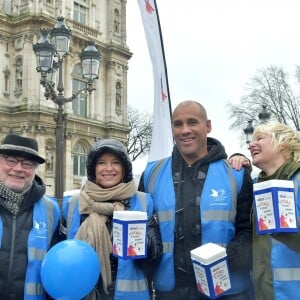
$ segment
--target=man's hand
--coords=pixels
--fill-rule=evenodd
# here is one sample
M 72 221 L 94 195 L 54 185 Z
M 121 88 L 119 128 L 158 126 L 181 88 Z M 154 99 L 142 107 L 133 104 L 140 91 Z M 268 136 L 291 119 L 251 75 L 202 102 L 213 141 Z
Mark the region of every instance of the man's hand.
M 228 160 L 228 161 L 232 166 L 234 169 L 239 170 L 243 168 L 241 167 L 252 167 L 251 164 L 250 160 L 246 157 L 241 154 L 233 154 Z

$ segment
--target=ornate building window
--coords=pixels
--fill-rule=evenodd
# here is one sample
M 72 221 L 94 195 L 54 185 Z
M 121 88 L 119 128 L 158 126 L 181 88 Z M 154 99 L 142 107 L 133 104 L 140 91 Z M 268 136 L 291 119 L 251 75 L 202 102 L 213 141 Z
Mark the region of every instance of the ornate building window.
M 117 81 L 119 82 L 116 82 L 116 111 L 117 115 L 120 115 L 122 112 L 122 87 L 121 82 Z
M 118 9 L 115 9 L 114 12 L 114 32 L 116 33 L 120 33 L 120 14 Z
M 86 156 L 87 156 L 85 148 L 82 144 L 78 143 L 76 143 L 74 147 L 73 156 L 73 175 L 78 176 L 86 176 Z
M 49 144 L 48 146 L 47 144 L 45 153 L 46 167 L 46 171 L 49 172 L 53 172 L 53 167 L 54 169 L 53 162 L 53 149 Z
M 4 90 L 3 94 L 6 96 L 9 96 L 10 84 L 10 77 L 11 73 L 7 65 L 4 71 L 3 70 L 4 74 Z
M 72 105 L 73 113 L 80 116 L 85 117 L 87 116 L 87 96 L 86 92 L 85 92 L 78 94 L 77 98 L 72 101 Z M 72 74 L 73 79 L 72 80 L 72 90 L 74 93 L 81 89 L 82 89 L 86 87 L 86 83 L 82 78 L 82 70 L 81 66 L 78 64 L 74 66 Z
M 121 84 L 122 83 L 118 82 L 116 84 L 116 107 L 121 107 L 122 105 L 122 96 L 121 98 L 122 91 L 121 93 L 122 89 Z
M 82 24 L 86 25 L 88 17 L 88 5 L 87 0 L 77 0 L 75 1 L 74 2 L 73 19 L 73 20 Z
M 5 93 L 7 93 L 9 89 L 9 73 L 5 73 Z
M 16 61 L 15 68 L 15 89 L 16 91 L 20 91 L 22 90 L 23 72 L 23 65 L 22 58 L 18 58 Z

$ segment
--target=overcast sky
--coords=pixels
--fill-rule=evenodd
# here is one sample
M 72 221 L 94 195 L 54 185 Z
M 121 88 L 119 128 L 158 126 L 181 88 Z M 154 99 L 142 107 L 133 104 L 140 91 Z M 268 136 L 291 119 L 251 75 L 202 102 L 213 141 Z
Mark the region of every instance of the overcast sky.
M 228 113 L 224 105 L 227 101 L 239 103 L 241 97 L 245 92 L 245 85 L 256 74 L 257 70 L 272 65 L 282 66 L 292 75 L 296 65 L 300 65 L 300 0 L 157 0 L 158 11 L 160 19 L 166 58 L 171 101 L 173 109 L 180 101 L 187 99 L 197 100 L 203 104 L 206 108 L 213 127 L 211 136 L 219 139 L 224 145 L 228 154 L 239 151 L 248 154 L 245 143 L 241 146 L 241 131 L 229 130 Z M 128 79 L 128 103 L 141 111 L 153 112 L 153 85 L 152 68 L 141 17 L 137 0 L 127 0 L 127 43 L 133 55 L 129 62 Z

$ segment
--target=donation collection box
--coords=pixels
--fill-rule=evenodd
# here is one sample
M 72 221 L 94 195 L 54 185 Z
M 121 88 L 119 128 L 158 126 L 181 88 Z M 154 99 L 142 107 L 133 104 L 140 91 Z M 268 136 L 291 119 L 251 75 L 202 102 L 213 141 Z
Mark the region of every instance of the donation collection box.
M 146 237 L 147 235 L 147 213 L 139 211 L 115 211 L 113 215 L 113 255 L 125 259 L 138 259 L 147 257 Z
M 194 271 L 197 284 L 197 288 L 199 292 L 211 298 L 211 299 L 215 299 L 222 295 L 226 291 L 230 290 L 231 286 L 229 273 L 228 262 L 227 256 L 225 248 L 213 243 L 207 243 L 191 251 L 191 257 L 193 264 Z
M 297 224 L 297 217 L 294 192 L 294 186 L 293 181 L 287 180 L 269 180 L 264 182 L 254 183 L 254 202 L 255 212 L 256 230 L 258 234 L 263 234 L 289 232 L 298 232 L 299 230 Z

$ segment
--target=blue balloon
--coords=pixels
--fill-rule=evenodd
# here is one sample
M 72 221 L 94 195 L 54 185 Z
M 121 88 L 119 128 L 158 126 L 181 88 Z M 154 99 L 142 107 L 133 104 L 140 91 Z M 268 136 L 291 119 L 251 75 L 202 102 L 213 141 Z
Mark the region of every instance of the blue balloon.
M 43 286 L 49 295 L 55 299 L 64 300 L 75 300 L 83 298 L 95 287 L 100 274 L 100 262 L 97 254 L 91 246 L 85 242 L 78 240 L 66 240 L 57 244 L 50 249 L 45 256 L 42 262 L 41 269 L 41 278 Z

